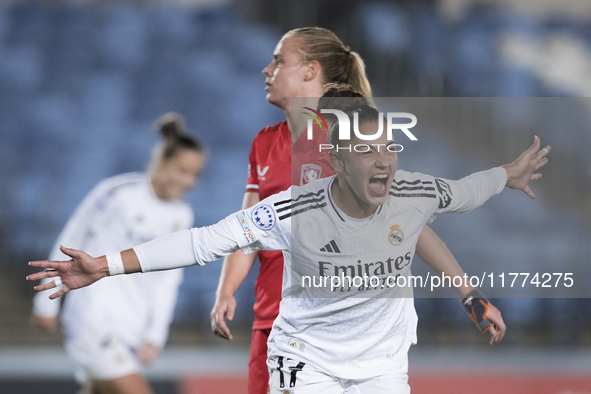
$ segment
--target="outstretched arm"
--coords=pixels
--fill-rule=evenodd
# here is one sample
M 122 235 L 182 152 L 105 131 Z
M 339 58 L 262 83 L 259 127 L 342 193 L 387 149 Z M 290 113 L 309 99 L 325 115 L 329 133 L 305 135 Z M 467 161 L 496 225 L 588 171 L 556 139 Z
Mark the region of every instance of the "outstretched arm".
M 58 291 L 49 296 L 50 299 L 55 299 L 65 294 L 71 290 L 87 286 L 110 274 L 109 267 L 106 256 L 102 256 L 94 258 L 82 251 L 68 248 L 61 245 L 60 250 L 72 259 L 68 261 L 34 261 L 29 263 L 30 266 L 47 269 L 46 270 L 27 276 L 27 280 L 31 281 L 48 278 L 57 278 L 47 283 L 35 286 L 35 291 L 42 291 L 62 286 Z M 134 250 L 129 249 L 120 253 L 121 259 L 121 266 L 126 274 L 141 272 L 141 266 Z
M 37 261 L 28 263 L 34 267 L 48 269 L 28 276 L 27 280 L 37 280 L 47 278 L 55 278 L 52 282 L 36 286 L 35 290 L 40 291 L 65 285 L 49 297 L 55 299 L 71 290 L 87 286 L 108 275 L 127 274 L 138 272 L 146 272 L 179 268 L 198 264 L 203 265 L 241 249 L 246 253 L 262 250 L 288 250 L 291 244 L 291 220 L 289 215 L 278 216 L 273 206 L 276 202 L 290 200 L 292 191 L 288 189 L 264 200 L 254 208 L 237 212 L 220 221 L 215 225 L 176 232 L 113 255 L 94 258 L 83 252 L 62 247 L 62 251 L 73 259 L 64 262 L 54 261 Z M 257 210 L 272 210 L 273 226 L 269 229 L 262 229 L 256 226 L 251 214 L 256 214 Z
M 431 228 L 425 226 L 421 232 L 416 247 L 416 253 L 425 263 L 439 274 L 445 271 L 445 275 L 452 277 L 464 277 L 464 272 L 455 258 L 443 242 Z M 488 319 L 489 325 L 485 331 L 491 335 L 490 345 L 498 344 L 503 338 L 506 331 L 506 327 L 499 311 L 495 306 L 490 304 L 483 319 Z M 462 300 L 475 290 L 472 286 L 462 281 L 462 285 L 454 288 Z
M 161 237 L 120 253 L 94 258 L 82 251 L 61 247 L 62 252 L 73 259 L 66 261 L 41 261 L 29 262 L 31 266 L 48 269 L 28 276 L 26 280 L 35 280 L 47 278 L 56 278 L 54 281 L 34 287 L 38 291 L 45 290 L 64 285 L 55 293 L 50 296 L 52 300 L 72 290 L 87 286 L 107 276 L 172 269 L 198 264 L 203 266 L 206 262 L 213 261 L 222 256 L 230 254 L 237 250 L 240 246 L 228 222 L 224 219 L 215 225 L 207 227 L 181 231 Z

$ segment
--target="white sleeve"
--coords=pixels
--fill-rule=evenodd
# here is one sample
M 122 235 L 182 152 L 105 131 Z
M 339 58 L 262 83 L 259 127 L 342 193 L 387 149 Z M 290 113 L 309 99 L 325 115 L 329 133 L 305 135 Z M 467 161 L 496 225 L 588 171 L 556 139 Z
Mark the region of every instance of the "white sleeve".
M 281 204 L 291 201 L 291 190 L 268 197 L 250 208 L 231 215 L 212 226 L 197 228 L 177 232 L 157 239 L 133 248 L 139 260 L 143 272 L 172 269 L 194 265 L 203 265 L 241 249 L 246 253 L 250 253 L 260 250 L 288 250 L 291 245 L 291 223 L 289 211 L 278 212 L 277 204 Z
M 492 169 L 472 174 L 456 181 L 448 180 L 439 178 L 435 178 L 435 188 L 439 201 L 439 205 L 429 222 L 433 221 L 437 213 L 450 212 L 466 213 L 482 205 L 491 197 L 501 192 L 504 188 L 507 181 L 507 174 L 505 169 L 501 167 L 497 167 Z
M 288 190 L 269 197 L 256 204 L 252 207 L 229 216 L 225 219 L 237 242 L 239 247 L 247 254 L 262 250 L 289 250 L 291 247 L 291 188 Z
M 191 234 L 191 230 L 183 230 L 156 239 L 140 245 L 133 248 L 137 256 L 143 272 L 147 272 L 185 267 L 197 264 L 199 264 L 193 251 L 193 242 Z

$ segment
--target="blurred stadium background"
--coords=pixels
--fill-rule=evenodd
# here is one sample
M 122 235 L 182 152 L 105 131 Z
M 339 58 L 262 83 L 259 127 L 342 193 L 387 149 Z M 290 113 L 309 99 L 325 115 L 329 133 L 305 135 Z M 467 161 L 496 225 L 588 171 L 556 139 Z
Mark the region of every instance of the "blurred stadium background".
M 466 131 L 461 127 L 429 127 L 414 155 L 401 158 L 403 168 L 454 178 L 507 161 L 529 144 L 534 133 L 553 148 L 543 179 L 532 186 L 538 197 L 534 204 L 509 192 L 470 216 L 440 219 L 433 226 L 468 272 L 473 264 L 492 268 L 497 261 L 508 261 L 527 272 L 542 266 L 561 271 L 561 264 L 591 264 L 591 131 L 591 64 L 591 0 L 474 0 L 406 1 L 305 0 L 299 1 L 247 0 L 108 1 L 90 0 L 35 1 L 1 0 L 0 11 L 0 393 L 75 392 L 76 386 L 61 347 L 61 337 L 38 334 L 28 323 L 33 289 L 23 278 L 31 272 L 26 262 L 45 258 L 59 231 L 80 200 L 100 179 L 123 172 L 144 170 L 157 137 L 151 123 L 162 113 L 173 110 L 186 115 L 188 125 L 206 144 L 210 155 L 203 178 L 188 199 L 196 211 L 196 225 L 208 225 L 239 208 L 244 190 L 247 158 L 252 140 L 260 128 L 281 121 L 284 113 L 266 102 L 262 72 L 282 34 L 292 28 L 314 24 L 331 29 L 364 58 L 376 97 L 554 97 L 565 106 L 548 106 L 547 116 L 522 116 L 526 108 L 512 106 L 490 124 L 511 124 L 510 133 L 495 127 Z M 586 298 L 570 299 L 495 299 L 509 329 L 502 346 L 491 350 L 454 299 L 417 299 L 420 344 L 410 352 L 412 393 L 506 393 L 591 394 L 591 302 Z M 236 339 L 230 344 L 212 335 L 208 323 L 221 264 L 213 263 L 205 267 L 186 269 L 167 351 L 148 373 L 158 393 L 244 393 L 256 268 L 238 291 L 239 309 L 232 325 Z

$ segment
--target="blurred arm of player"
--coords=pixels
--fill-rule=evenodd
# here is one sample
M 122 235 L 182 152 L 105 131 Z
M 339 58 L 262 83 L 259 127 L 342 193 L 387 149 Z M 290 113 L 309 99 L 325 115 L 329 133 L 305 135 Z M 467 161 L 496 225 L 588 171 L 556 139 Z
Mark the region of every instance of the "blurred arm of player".
M 257 256 L 256 252 L 246 255 L 241 249 L 233 254 L 225 258 L 221 272 L 217 291 L 216 292 L 216 301 L 210 314 L 211 328 L 215 335 L 231 341 L 233 337 L 224 319 L 232 321 L 236 307 L 236 302 L 234 295 L 236 291 L 254 265 Z M 246 192 L 243 199 L 242 209 L 246 209 L 252 207 L 260 201 L 259 193 L 253 192 Z
M 430 227 L 425 226 L 422 231 L 419 237 L 416 248 L 416 253 L 425 263 L 439 274 L 445 272 L 445 276 L 456 277 L 464 277 L 464 272 L 455 258 L 443 242 Z M 491 335 L 490 344 L 495 345 L 499 343 L 503 338 L 507 330 L 499 310 L 489 302 L 488 307 L 482 317 L 482 321 L 488 319 L 489 324 L 485 331 Z M 467 298 L 475 289 L 467 283 L 462 284 L 466 286 L 455 287 L 456 292 L 458 293 L 462 300 Z
M 102 184 L 99 184 L 84 198 L 67 222 L 57 239 L 49 255 L 49 260 L 62 260 L 68 257 L 60 249 L 60 245 L 69 245 L 75 247 L 81 247 L 84 243 L 90 231 L 89 226 L 98 221 L 103 213 L 97 202 L 100 201 L 103 194 Z M 60 300 L 53 300 L 48 298 L 52 290 L 47 290 L 36 294 L 33 300 L 33 307 L 30 319 L 31 324 L 41 330 L 47 333 L 55 333 L 57 330 L 61 304 Z M 49 278 L 42 281 L 42 285 L 51 282 L 53 278 Z
M 172 322 L 179 289 L 183 279 L 184 269 L 177 270 L 161 271 L 146 276 L 144 284 L 146 290 L 146 296 L 150 298 L 150 320 L 143 334 L 143 342 L 137 354 L 138 359 L 141 364 L 146 365 L 153 363 L 159 355 L 167 340 L 171 322 Z M 190 229 L 194 224 L 194 215 L 191 209 L 185 218 L 186 222 L 179 228 L 184 229 Z
M 146 284 L 148 289 L 147 296 L 150 297 L 151 311 L 151 319 L 144 333 L 143 342 L 138 352 L 138 359 L 140 363 L 145 365 L 150 364 L 155 361 L 167 341 L 170 325 L 172 321 L 179 288 L 183 277 L 183 269 L 178 270 L 160 271 L 150 275 Z

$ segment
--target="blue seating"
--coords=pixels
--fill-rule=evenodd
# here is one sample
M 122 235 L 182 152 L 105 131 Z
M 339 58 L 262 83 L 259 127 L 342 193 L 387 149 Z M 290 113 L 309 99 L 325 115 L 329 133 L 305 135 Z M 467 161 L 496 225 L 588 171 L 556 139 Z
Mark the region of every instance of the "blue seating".
M 195 208 L 196 225 L 212 224 L 240 207 L 244 189 L 249 148 L 259 129 L 283 120 L 283 112 L 265 101 L 263 68 L 268 64 L 282 32 L 273 27 L 248 25 L 231 6 L 194 11 L 169 5 L 148 7 L 118 2 L 97 9 L 85 5 L 51 6 L 30 3 L 14 5 L 0 4 L 0 114 L 1 127 L 0 160 L 0 216 L 10 249 L 6 254 L 18 256 L 14 264 L 21 269 L 22 259 L 44 258 L 63 224 L 86 193 L 101 179 L 121 172 L 144 170 L 158 137 L 152 122 L 163 112 L 177 111 L 185 115 L 189 129 L 193 129 L 208 149 L 208 162 L 198 187 L 186 197 Z M 453 23 L 443 20 L 433 4 L 386 3 L 377 1 L 360 4 L 352 20 L 361 48 L 352 48 L 364 54 L 374 88 L 393 87 L 420 94 L 422 85 L 438 81 L 442 88 L 427 90 L 449 95 L 519 97 L 568 95 L 567 90 L 546 85 L 533 71 L 506 61 L 498 56 L 498 38 L 507 33 L 543 41 L 549 32 L 573 34 L 591 46 L 591 28 L 558 17 L 544 22 L 521 14 L 472 8 L 464 19 Z M 587 240 L 589 232 L 580 219 L 544 200 L 542 192 L 534 204 L 518 192 L 507 192 L 467 216 L 444 215 L 432 225 L 468 272 L 490 266 L 500 269 L 511 262 L 531 271 L 541 262 L 558 261 L 571 264 L 590 252 L 573 233 Z M 587 119 L 579 113 L 552 103 L 540 111 L 534 104 L 516 99 L 499 103 L 493 115 L 503 127 L 496 131 L 513 144 L 526 140 L 515 130 L 534 130 L 558 152 L 569 152 L 568 168 L 579 177 L 591 170 L 591 156 L 586 152 L 591 140 Z M 400 168 L 453 178 L 467 175 L 467 169 L 489 167 L 471 152 L 459 149 L 436 125 L 423 126 L 420 144 L 404 143 L 405 151 L 399 155 Z M 218 263 L 186 272 L 176 315 L 179 321 L 207 321 L 221 267 Z M 508 323 L 525 326 L 542 320 L 541 308 L 562 309 L 566 303 L 523 300 L 498 302 Z M 455 299 L 437 301 L 426 299 L 417 301 L 419 314 L 444 309 L 446 314 L 436 318 L 461 328 L 467 321 Z M 251 304 L 256 266 L 238 295 L 245 306 Z M 237 320 L 250 321 L 250 308 L 241 308 Z M 561 171 L 549 166 L 547 172 Z M 549 219 L 555 228 L 546 228 Z
M 404 50 L 410 45 L 412 28 L 407 21 L 407 16 L 403 9 L 396 5 L 379 2 L 372 2 L 363 5 L 359 11 L 359 18 L 363 34 L 367 37 L 367 44 L 370 49 L 385 54 L 397 54 Z

